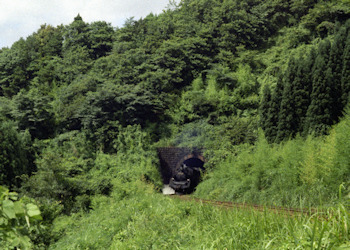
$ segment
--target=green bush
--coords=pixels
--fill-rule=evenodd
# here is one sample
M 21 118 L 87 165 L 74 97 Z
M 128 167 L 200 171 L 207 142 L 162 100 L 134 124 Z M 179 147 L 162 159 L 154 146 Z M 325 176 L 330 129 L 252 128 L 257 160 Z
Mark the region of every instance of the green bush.
M 21 182 L 21 177 L 24 175 L 29 175 L 35 170 L 33 164 L 33 158 L 30 147 L 31 139 L 29 133 L 25 132 L 21 133 L 17 131 L 17 127 L 15 122 L 10 121 L 6 121 L 0 123 L 0 183 L 9 187 L 19 187 Z
M 34 246 L 33 241 L 36 232 L 40 230 L 40 226 L 38 222 L 42 220 L 41 213 L 39 209 L 36 205 L 31 202 L 26 201 L 18 198 L 18 194 L 14 192 L 10 192 L 7 188 L 0 186 L 0 248 L 5 249 L 30 249 Z

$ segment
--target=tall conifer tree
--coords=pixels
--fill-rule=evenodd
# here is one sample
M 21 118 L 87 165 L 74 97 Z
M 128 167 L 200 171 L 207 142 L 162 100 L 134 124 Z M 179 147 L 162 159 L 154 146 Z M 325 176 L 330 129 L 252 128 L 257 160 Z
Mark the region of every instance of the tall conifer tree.
M 328 68 L 329 54 L 331 45 L 329 40 L 324 40 L 319 45 L 317 57 L 316 57 L 313 71 L 312 84 L 311 102 L 309 107 L 307 111 L 307 120 L 305 126 L 305 130 L 307 133 L 311 133 L 315 132 L 316 135 L 320 135 L 326 133 L 329 127 L 333 123 L 332 118 L 332 106 L 333 102 L 331 90 L 331 87 L 326 79 L 331 72 L 331 68 Z
M 316 51 L 312 48 L 307 57 L 299 62 L 296 76 L 294 84 L 295 100 L 295 108 L 296 116 L 298 120 L 297 122 L 298 126 L 295 132 L 303 134 L 303 130 L 305 125 L 306 116 L 308 108 L 311 102 L 311 97 L 310 97 L 312 90 L 312 71 L 316 55 Z
M 346 39 L 346 35 L 347 31 L 345 27 L 342 27 L 336 35 L 331 47 L 330 52 L 327 68 L 326 81 L 327 86 L 330 90 L 330 97 L 332 98 L 332 102 L 330 108 L 330 113 L 332 122 L 337 122 L 342 113 L 343 109 L 342 101 L 341 97 L 342 95 L 341 88 L 341 84 L 343 60 L 343 55 Z
M 263 94 L 260 105 L 259 109 L 260 121 L 260 125 L 261 127 L 265 132 L 267 127 L 271 126 L 271 124 L 268 124 L 268 116 L 269 108 L 271 104 L 271 91 L 268 85 L 266 85 L 263 90 Z
M 268 141 L 271 143 L 276 141 L 277 134 L 278 130 L 278 119 L 283 90 L 282 75 L 279 75 L 279 79 L 276 86 L 274 91 L 271 96 L 271 99 L 268 111 L 266 118 L 265 135 Z
M 278 125 L 277 142 L 279 142 L 291 135 L 293 135 L 297 127 L 295 116 L 296 116 L 295 109 L 295 103 L 293 90 L 293 83 L 295 79 L 297 71 L 297 67 L 296 62 L 294 57 L 292 57 L 289 62 L 288 67 L 284 76 L 283 81 L 284 87 L 281 102 L 279 114 Z
M 342 101 L 342 105 L 345 106 L 349 103 L 350 83 L 350 31 L 347 36 L 347 39 L 345 45 L 343 57 L 342 68 L 341 80 L 342 98 L 341 96 Z

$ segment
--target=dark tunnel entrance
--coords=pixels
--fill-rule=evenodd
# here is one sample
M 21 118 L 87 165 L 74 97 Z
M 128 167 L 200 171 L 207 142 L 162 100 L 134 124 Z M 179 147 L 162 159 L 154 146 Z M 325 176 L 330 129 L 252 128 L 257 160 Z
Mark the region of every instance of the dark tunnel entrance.
M 190 158 L 186 160 L 183 163 L 183 164 L 193 168 L 198 168 L 202 170 L 206 169 L 202 166 L 204 166 L 204 162 L 198 158 Z
M 163 179 L 164 188 L 162 190 L 164 194 L 173 194 L 175 193 L 188 194 L 193 192 L 200 181 L 202 172 L 205 170 L 204 166 L 205 160 L 202 155 L 202 151 L 197 149 L 184 148 L 180 147 L 166 147 L 162 148 L 157 148 L 158 154 L 160 161 L 160 169 L 159 169 Z

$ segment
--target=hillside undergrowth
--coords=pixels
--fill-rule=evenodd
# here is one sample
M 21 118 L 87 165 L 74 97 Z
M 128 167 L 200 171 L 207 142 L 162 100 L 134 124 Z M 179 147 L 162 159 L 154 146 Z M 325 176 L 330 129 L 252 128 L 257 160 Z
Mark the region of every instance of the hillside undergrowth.
M 306 139 L 302 137 L 288 140 L 280 144 L 269 144 L 262 133 L 255 145 L 240 146 L 236 153 L 231 154 L 223 158 L 221 162 L 215 163 L 215 170 L 209 170 L 205 176 L 203 182 L 199 185 L 195 194 L 198 197 L 222 200 L 245 202 L 255 204 L 277 205 L 281 206 L 300 207 L 330 205 L 337 203 L 342 197 L 348 204 L 350 196 L 349 184 L 350 176 L 350 159 L 348 146 L 350 139 L 350 117 L 348 113 L 343 120 L 331 130 L 329 135 L 322 137 L 310 136 Z M 343 196 L 339 197 L 339 189 L 341 189 Z

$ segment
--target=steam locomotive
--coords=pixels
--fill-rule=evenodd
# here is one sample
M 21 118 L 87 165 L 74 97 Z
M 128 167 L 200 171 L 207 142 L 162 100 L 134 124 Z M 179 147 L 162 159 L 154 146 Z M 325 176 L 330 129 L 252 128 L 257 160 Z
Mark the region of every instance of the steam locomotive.
M 191 158 L 184 161 L 181 166 L 176 169 L 173 175 L 170 180 L 169 185 L 169 186 L 175 190 L 175 192 L 182 194 L 188 194 L 193 192 L 198 184 L 200 180 L 200 178 L 201 172 L 205 170 L 204 166 L 204 162 L 197 158 Z

